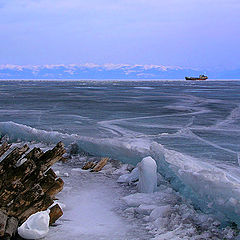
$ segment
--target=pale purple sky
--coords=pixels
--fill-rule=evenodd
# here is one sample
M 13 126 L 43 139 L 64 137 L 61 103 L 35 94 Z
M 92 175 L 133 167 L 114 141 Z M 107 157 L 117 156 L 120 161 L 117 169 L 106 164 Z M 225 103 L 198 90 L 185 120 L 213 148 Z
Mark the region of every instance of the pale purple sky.
M 0 0 L 0 64 L 65 64 L 90 62 L 99 64 L 108 63 L 149 64 L 175 65 L 188 67 L 207 68 L 240 68 L 240 0 L 103 0 Z

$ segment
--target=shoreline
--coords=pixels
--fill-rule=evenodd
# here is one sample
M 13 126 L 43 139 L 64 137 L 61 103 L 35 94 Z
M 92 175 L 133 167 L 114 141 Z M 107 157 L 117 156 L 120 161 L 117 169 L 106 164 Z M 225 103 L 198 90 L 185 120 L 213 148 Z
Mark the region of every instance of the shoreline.
M 28 82 L 35 82 L 33 81 L 40 82 L 162 82 L 166 81 L 167 82 L 171 81 L 174 82 L 174 81 L 181 82 L 190 82 L 188 83 L 196 82 L 200 82 L 198 81 L 188 81 L 184 79 L 106 79 L 108 78 L 104 79 L 24 79 L 20 78 L 18 79 L 0 79 L 0 82 L 13 82 L 17 81 Z M 240 81 L 240 79 L 207 79 L 209 80 L 199 81 L 202 82 L 222 82 L 229 81 L 235 82 Z
M 216 220 L 214 216 L 209 214 L 205 214 L 198 209 L 194 208 L 190 201 L 183 197 L 171 187 L 170 183 L 166 180 L 158 172 L 158 189 L 153 193 L 139 193 L 137 189 L 138 177 L 132 177 L 135 168 L 131 165 L 122 163 L 118 160 L 110 159 L 100 172 L 90 172 L 90 170 L 82 170 L 82 168 L 87 162 L 92 161 L 98 162 L 101 158 L 85 153 L 80 153 L 76 152 L 73 144 L 71 147 L 67 147 L 67 155 L 68 161 L 56 163 L 53 168 L 56 174 L 63 179 L 65 183 L 63 191 L 57 195 L 57 202 L 63 209 L 64 214 L 55 224 L 44 239 L 49 240 L 63 240 L 67 237 L 76 240 L 80 237 L 84 239 L 91 240 L 99 239 L 104 240 L 114 239 L 121 240 L 164 240 L 175 239 L 194 240 L 211 239 L 220 240 L 224 239 L 235 240 L 240 231 L 234 226 L 230 226 L 222 227 L 220 222 Z M 31 149 L 36 146 L 45 151 L 52 147 L 41 142 L 21 142 L 13 144 L 9 151 L 13 148 L 27 143 Z
M 87 170 L 81 170 L 82 165 L 90 160 L 99 158 L 94 156 L 86 157 L 80 157 L 77 155 L 68 163 L 60 163 L 55 166 L 58 171 L 64 173 L 66 165 L 69 176 L 64 179 L 66 182 L 66 190 L 68 193 L 61 192 L 59 196 L 59 201 L 63 200 L 63 204 L 66 204 L 66 210 L 69 202 L 73 201 L 68 199 L 72 193 L 74 199 L 81 199 L 82 206 L 76 206 L 76 209 L 89 208 L 88 205 L 93 209 L 97 208 L 101 205 L 102 210 L 104 210 L 104 204 L 98 205 L 99 202 L 104 201 L 109 198 L 114 202 L 113 206 L 110 210 L 106 205 L 106 212 L 101 215 L 112 214 L 120 221 L 126 235 L 121 236 L 123 232 L 116 238 L 111 235 L 93 236 L 88 232 L 82 232 L 75 229 L 83 238 L 85 233 L 85 239 L 112 239 L 127 240 L 140 239 L 144 240 L 148 239 L 155 240 L 182 239 L 194 240 L 201 239 L 213 239 L 217 240 L 228 239 L 234 240 L 239 230 L 229 227 L 221 228 L 221 224 L 212 216 L 195 209 L 189 200 L 183 198 L 178 192 L 174 191 L 169 183 L 158 173 L 158 191 L 152 194 L 139 193 L 137 190 L 137 182 L 127 182 L 117 183 L 119 177 L 125 174 L 129 174 L 128 165 L 116 160 L 111 160 L 99 173 L 92 173 Z M 108 230 L 104 233 L 109 235 L 111 227 L 113 230 L 116 226 L 98 214 L 95 216 L 91 210 L 84 212 L 80 221 L 85 222 L 84 218 L 89 220 L 90 226 L 93 220 L 89 216 L 98 217 L 95 220 L 101 227 L 106 226 Z M 136 236 L 126 237 L 129 233 L 122 223 L 130 221 L 133 224 L 137 222 L 137 227 L 141 233 L 140 236 Z M 78 179 L 83 182 L 79 185 L 86 183 L 83 189 L 90 188 L 91 198 L 88 192 L 79 188 L 79 192 L 75 189 L 68 189 L 68 181 L 74 181 Z M 45 240 L 51 240 L 60 239 L 57 233 L 59 225 L 50 230 L 50 237 Z M 66 220 L 63 215 L 63 220 L 59 220 L 60 226 L 62 223 L 62 230 L 66 229 L 70 226 L 64 226 L 66 221 L 70 224 L 71 220 Z M 98 198 L 97 204 L 92 199 Z M 97 220 L 104 219 L 102 224 Z M 79 220 L 75 218 L 73 223 Z M 68 212 L 67 216 L 72 216 Z M 143 234 L 147 234 L 142 239 Z M 70 239 L 75 239 L 72 235 Z M 70 180 L 71 176 L 74 179 Z M 73 185 L 72 188 L 77 185 Z

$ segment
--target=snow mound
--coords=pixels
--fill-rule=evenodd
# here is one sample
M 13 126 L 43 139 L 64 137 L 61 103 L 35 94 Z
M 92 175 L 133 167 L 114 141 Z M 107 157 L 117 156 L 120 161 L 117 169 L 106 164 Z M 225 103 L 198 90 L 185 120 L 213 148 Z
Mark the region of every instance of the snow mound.
M 48 210 L 44 211 L 38 212 L 30 216 L 18 229 L 18 233 L 22 238 L 27 239 L 40 239 L 46 236 L 49 230 L 49 221 L 50 219 L 49 214 L 50 210 Z

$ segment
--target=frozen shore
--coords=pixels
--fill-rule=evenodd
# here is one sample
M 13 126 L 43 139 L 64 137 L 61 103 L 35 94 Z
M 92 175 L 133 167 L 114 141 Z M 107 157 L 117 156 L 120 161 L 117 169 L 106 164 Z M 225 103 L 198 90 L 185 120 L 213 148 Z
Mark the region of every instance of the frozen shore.
M 219 221 L 217 221 L 214 215 L 205 214 L 198 209 L 194 208 L 190 201 L 183 198 L 160 173 L 157 173 L 157 186 L 154 193 L 142 193 L 138 192 L 138 181 L 140 168 L 138 168 L 128 164 L 124 164 L 117 160 L 110 159 L 105 167 L 97 174 L 81 168 L 89 161 L 100 161 L 100 157 L 79 154 L 77 145 L 70 145 L 67 149 L 69 161 L 57 163 L 53 167 L 58 176 L 64 179 L 65 185 L 63 191 L 57 196 L 58 202 L 63 208 L 64 214 L 50 230 L 45 240 L 63 240 L 67 239 L 76 240 L 80 239 L 91 240 L 99 239 L 104 240 L 166 240 L 171 239 L 176 240 L 180 239 L 189 240 L 211 239 L 220 240 L 226 239 L 233 240 L 238 240 L 240 236 L 236 225 L 229 223 L 227 227 L 223 227 Z M 45 151 L 53 146 L 42 143 L 32 142 L 27 142 L 30 148 L 39 147 Z M 12 144 L 12 148 L 23 145 L 25 143 Z
M 59 195 L 59 201 L 65 205 L 63 217 L 59 219 L 56 226 L 51 228 L 49 233 L 46 239 L 51 240 L 62 240 L 67 238 L 72 240 L 79 239 L 94 240 L 98 239 L 105 240 L 109 239 L 124 240 L 151 239 L 153 235 L 146 230 L 145 222 L 141 219 L 136 219 L 124 213 L 124 204 L 122 197 L 137 192 L 134 188 L 122 186 L 116 182 L 119 174 L 101 173 L 92 173 L 88 171 L 81 170 L 80 166 L 73 166 L 66 164 L 56 164 L 55 169 L 61 173 L 65 182 L 65 186 L 63 190 Z M 68 177 L 64 177 L 64 173 L 70 176 Z M 114 169 L 107 169 L 111 171 Z
M 157 240 L 182 239 L 186 240 L 215 239 L 236 239 L 237 230 L 229 226 L 225 228 L 220 228 L 220 223 L 211 216 L 194 209 L 191 204 L 184 199 L 176 192 L 171 187 L 159 174 L 158 179 L 158 187 L 157 192 L 151 194 L 137 193 L 137 182 L 126 181 L 125 183 L 116 183 L 119 176 L 129 173 L 129 166 L 116 161 L 109 162 L 100 173 L 93 173 L 81 170 L 82 164 L 90 159 L 77 156 L 68 163 L 55 165 L 55 169 L 63 176 L 65 183 L 65 188 L 59 195 L 59 202 L 65 205 L 64 210 L 64 216 L 58 221 L 56 226 L 51 228 L 46 240 L 58 240 L 69 238 L 73 240 L 81 239 L 92 240 L 96 239 L 109 240 L 145 240 L 152 239 Z

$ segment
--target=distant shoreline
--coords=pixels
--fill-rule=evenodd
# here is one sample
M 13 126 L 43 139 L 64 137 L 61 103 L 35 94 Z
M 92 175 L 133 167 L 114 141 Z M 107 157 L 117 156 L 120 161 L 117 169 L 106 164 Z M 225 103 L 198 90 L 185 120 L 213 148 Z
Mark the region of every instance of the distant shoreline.
M 179 81 L 188 82 L 184 79 L 0 79 L 0 82 L 7 81 L 32 81 L 52 82 L 78 82 L 97 81 L 102 82 L 107 81 L 113 81 L 132 82 L 151 82 L 170 81 Z M 240 81 L 240 79 L 207 79 L 209 80 L 202 81 L 201 82 L 226 81 Z M 189 83 L 194 82 L 200 82 L 200 81 L 188 81 Z

